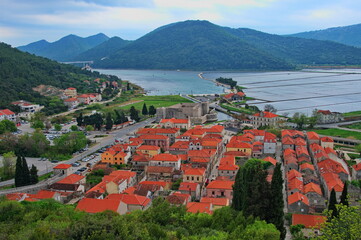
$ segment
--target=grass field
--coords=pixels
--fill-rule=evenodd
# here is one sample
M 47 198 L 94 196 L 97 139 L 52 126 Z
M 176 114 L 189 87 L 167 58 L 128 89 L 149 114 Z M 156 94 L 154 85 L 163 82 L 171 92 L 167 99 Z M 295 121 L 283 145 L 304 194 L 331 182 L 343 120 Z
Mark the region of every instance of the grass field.
M 350 131 L 339 129 L 316 129 L 312 131 L 314 131 L 318 133 L 318 134 L 330 136 L 346 138 L 355 139 L 361 140 L 361 133 L 357 132 Z
M 345 127 L 351 129 L 361 129 L 361 122 L 357 123 L 356 123 L 349 125 L 343 127 Z
M 354 112 L 343 113 L 343 115 L 344 117 L 348 117 L 361 116 L 361 111 L 352 111 Z
M 228 110 L 237 112 L 249 114 L 253 114 L 254 112 L 251 110 L 243 108 L 239 108 L 232 106 L 228 104 L 222 104 L 220 105 L 223 109 L 224 108 Z
M 129 105 L 119 107 L 115 107 L 117 109 L 121 109 L 127 111 L 133 106 L 138 110 L 141 111 L 144 103 L 145 103 L 148 108 L 152 105 L 156 108 L 161 107 L 167 107 L 180 103 L 184 103 L 191 102 L 191 101 L 180 96 L 176 95 L 165 95 L 163 96 L 143 96 L 132 98 L 131 101 L 140 101 L 138 102 L 129 104 Z M 110 107 L 114 109 L 114 107 L 115 106 L 110 106 Z

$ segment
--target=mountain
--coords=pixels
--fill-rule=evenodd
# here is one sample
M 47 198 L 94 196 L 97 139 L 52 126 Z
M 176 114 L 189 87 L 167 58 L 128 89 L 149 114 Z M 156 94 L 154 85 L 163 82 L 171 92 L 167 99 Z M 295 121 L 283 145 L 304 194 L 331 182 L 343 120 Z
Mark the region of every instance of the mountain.
M 309 39 L 325 40 L 332 41 L 340 43 L 347 45 L 358 47 L 361 47 L 361 24 L 358 24 L 354 25 L 339 27 L 330 28 L 322 30 L 303 32 L 290 35 L 291 36 Z
M 356 65 L 361 63 L 361 50 L 355 47 L 349 46 L 334 42 L 300 38 L 275 35 L 262 32 L 251 29 L 243 28 L 236 29 L 226 28 L 227 31 L 231 33 L 259 49 L 263 50 L 276 57 L 287 61 L 293 64 L 302 64 L 309 65 L 313 64 L 318 65 L 325 65 L 329 64 L 336 65 Z
M 215 70 L 276 70 L 293 69 L 300 65 L 356 65 L 361 63 L 361 49 L 333 42 L 276 35 L 245 28 L 231 28 L 218 26 L 206 21 L 185 21 L 162 26 L 116 51 L 107 58 L 95 61 L 95 67 L 106 68 L 162 69 Z M 106 53 L 111 53 L 110 48 Z
M 283 60 L 273 56 L 265 51 L 258 49 L 222 28 L 207 21 L 186 21 L 167 25 L 159 28 L 132 42 L 107 58 L 95 62 L 95 67 L 114 68 L 157 69 L 186 69 L 199 70 L 240 69 L 247 70 L 292 69 L 293 67 Z
M 86 51 L 81 53 L 77 56 L 74 57 L 74 60 L 99 60 L 110 55 L 119 50 L 130 43 L 131 41 L 121 39 L 123 38 L 116 37 L 112 37 L 106 41 Z
M 32 53 L 38 56 L 46 57 L 54 60 L 61 61 L 68 61 L 73 60 L 73 58 L 81 53 L 90 49 L 108 40 L 110 38 L 100 32 L 99 34 L 91 36 L 84 38 L 71 34 L 62 38 L 57 41 L 50 43 L 44 40 L 33 43 L 23 46 L 17 47 L 22 51 Z
M 0 108 L 8 108 L 10 102 L 18 100 L 24 100 L 47 106 L 45 109 L 48 114 L 59 112 L 68 109 L 63 104 L 61 100 L 43 96 L 33 90 L 33 88 L 42 85 L 46 85 L 64 89 L 70 87 L 76 87 L 79 92 L 94 92 L 96 88 L 92 79 L 101 78 L 109 78 L 96 72 L 87 71 L 71 65 L 62 64 L 42 57 L 35 56 L 31 54 L 23 52 L 4 43 L 0 43 L 0 62 L 1 66 L 0 71 Z M 86 80 L 90 80 L 88 85 L 83 82 Z M 111 80 L 116 77 L 110 77 Z

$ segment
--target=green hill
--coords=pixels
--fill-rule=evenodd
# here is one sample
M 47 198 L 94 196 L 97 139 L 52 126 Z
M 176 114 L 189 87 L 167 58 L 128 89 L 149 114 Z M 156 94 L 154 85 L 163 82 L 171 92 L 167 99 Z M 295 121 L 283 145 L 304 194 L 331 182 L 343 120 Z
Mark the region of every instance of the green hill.
M 57 87 L 63 89 L 70 87 L 76 87 L 79 92 L 94 92 L 96 88 L 94 81 L 90 81 L 96 78 L 109 78 L 104 75 L 101 75 L 97 72 L 92 72 L 80 69 L 71 65 L 61 64 L 51 60 L 42 57 L 38 57 L 31 54 L 22 52 L 4 43 L 0 43 L 0 107 L 5 108 L 9 107 L 9 103 L 16 100 L 25 100 L 47 106 L 51 108 L 51 102 L 55 100 L 53 98 L 42 96 L 31 89 L 42 84 Z M 53 109 L 46 112 L 49 114 L 54 113 L 57 111 L 65 110 L 55 107 L 53 103 Z M 115 77 L 108 77 L 112 80 L 119 80 Z M 88 85 L 83 81 L 90 80 Z M 57 103 L 59 107 L 62 105 Z
M 299 38 L 295 37 L 289 37 L 269 34 L 250 29 L 244 28 L 235 29 L 227 28 L 227 31 L 258 48 L 271 54 L 281 59 L 283 59 L 294 64 L 305 64 L 310 65 L 314 64 L 319 65 L 329 64 L 336 65 L 357 65 L 361 64 L 361 49 L 334 42 Z
M 106 41 L 86 51 L 81 53 L 77 56 L 74 57 L 74 60 L 99 60 L 103 58 L 107 57 L 115 52 L 116 52 L 130 43 L 132 41 L 123 40 L 122 38 L 116 37 L 112 37 Z
M 163 26 L 149 33 L 124 47 L 108 58 L 101 61 L 96 61 L 95 66 L 106 68 L 124 68 L 147 69 L 181 69 L 204 70 L 236 69 L 249 70 L 292 69 L 293 67 L 284 61 L 273 56 L 268 53 L 257 48 L 224 30 L 223 28 L 206 21 L 186 21 Z
M 61 61 L 68 61 L 73 60 L 73 58 L 81 53 L 90 49 L 110 39 L 105 35 L 99 32 L 99 34 L 91 36 L 84 38 L 74 35 L 69 35 L 62 38 L 52 43 L 47 42 L 44 40 L 33 43 L 23 46 L 17 47 L 22 51 L 32 53 L 38 56 L 46 57 L 54 60 Z
M 358 24 L 354 25 L 339 27 L 330 28 L 322 30 L 303 32 L 290 35 L 291 36 L 309 39 L 326 40 L 332 41 L 340 43 L 347 45 L 358 47 L 361 47 L 361 24 Z

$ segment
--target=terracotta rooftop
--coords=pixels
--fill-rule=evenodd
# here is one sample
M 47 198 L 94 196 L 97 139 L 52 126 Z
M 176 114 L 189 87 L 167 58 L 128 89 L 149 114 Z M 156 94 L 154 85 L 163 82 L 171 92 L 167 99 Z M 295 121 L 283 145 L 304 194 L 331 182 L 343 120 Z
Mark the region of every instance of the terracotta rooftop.
M 293 194 L 288 196 L 288 204 L 290 205 L 297 202 L 302 201 L 304 204 L 309 205 L 309 201 L 307 197 L 307 196 L 304 195 L 298 192 L 297 192 Z
M 56 183 L 67 184 L 75 184 L 81 180 L 85 178 L 85 176 L 74 174 L 72 174 L 59 181 Z
M 181 159 L 176 155 L 173 155 L 168 153 L 160 153 L 162 154 L 158 154 L 152 157 L 151 161 L 166 161 L 173 162 L 177 162 Z
M 191 202 L 190 202 L 187 205 L 187 212 L 196 213 L 204 213 L 211 214 L 213 213 L 212 208 L 212 204 L 210 203 Z
M 151 201 L 149 198 L 142 196 L 134 194 L 110 194 L 105 198 L 108 199 L 115 200 L 119 200 L 123 202 L 128 205 L 132 205 L 147 206 Z
M 231 190 L 233 189 L 234 181 L 225 181 L 215 180 L 211 182 L 207 185 L 207 187 L 205 188 L 210 189 L 222 189 Z
M 227 198 L 216 198 L 206 197 L 202 197 L 200 201 L 202 203 L 211 203 L 215 206 L 229 206 L 230 202 L 229 204 L 229 199 Z
M 112 211 L 117 212 L 118 208 L 120 204 L 120 200 L 106 199 L 86 198 L 82 198 L 79 202 L 76 208 L 78 210 L 84 211 L 90 213 L 95 213 L 102 212 L 108 210 Z
M 299 224 L 303 225 L 307 228 L 318 229 L 325 223 L 327 219 L 325 216 L 315 215 L 296 214 L 292 214 L 292 225 L 296 225 Z
M 52 169 L 67 169 L 73 167 L 69 164 L 59 164 Z

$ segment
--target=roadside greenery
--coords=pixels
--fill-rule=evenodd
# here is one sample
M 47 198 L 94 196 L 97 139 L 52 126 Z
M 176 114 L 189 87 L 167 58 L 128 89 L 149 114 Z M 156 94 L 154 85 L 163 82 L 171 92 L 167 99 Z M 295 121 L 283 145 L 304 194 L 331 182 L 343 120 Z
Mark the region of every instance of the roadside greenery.
M 185 207 L 172 206 L 163 199 L 154 199 L 151 208 L 145 211 L 135 211 L 129 214 L 121 215 L 108 211 L 103 213 L 91 214 L 74 210 L 74 205 L 64 205 L 51 200 L 45 200 L 37 202 L 24 202 L 8 201 L 4 200 L 0 202 L 0 239 L 6 240 L 15 239 L 45 239 L 49 240 L 58 239 L 66 240 L 75 239 L 107 239 L 111 240 L 162 239 L 217 240 L 278 240 L 280 236 L 278 231 L 273 225 L 256 219 L 252 217 L 245 217 L 242 212 L 238 212 L 228 207 L 216 210 L 213 215 L 187 213 Z
M 0 121 L 0 134 L 2 134 L 11 132 L 15 132 L 17 131 L 17 127 L 16 127 L 15 123 L 9 120 L 5 119 L 5 120 Z
M 329 136 L 339 137 L 346 138 L 361 140 L 361 134 L 358 132 L 351 131 L 340 129 L 314 129 L 311 131 L 314 131 L 319 134 Z
M 232 89 L 236 87 L 237 83 L 236 81 L 235 81 L 231 78 L 226 78 L 220 77 L 216 79 L 216 82 L 218 82 L 222 84 L 229 85 L 231 88 Z
M 343 126 L 350 129 L 356 129 L 360 130 L 361 128 L 361 122 L 357 122 L 359 123 L 355 123 L 350 125 Z

